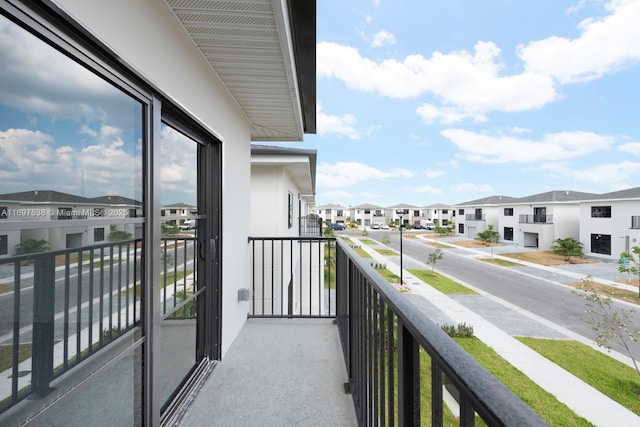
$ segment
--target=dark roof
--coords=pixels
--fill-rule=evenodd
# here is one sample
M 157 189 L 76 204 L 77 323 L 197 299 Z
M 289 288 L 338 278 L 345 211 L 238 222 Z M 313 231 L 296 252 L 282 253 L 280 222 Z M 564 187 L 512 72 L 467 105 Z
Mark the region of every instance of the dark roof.
M 66 203 L 90 203 L 88 198 L 51 190 L 33 190 L 30 191 L 11 193 L 0 195 L 0 200 L 27 202 L 43 202 Z
M 599 200 L 606 200 L 629 199 L 640 199 L 640 187 L 633 188 L 611 192 L 599 195 L 593 198 Z
M 455 206 L 480 205 L 495 205 L 514 202 L 520 200 L 517 198 L 508 196 L 494 195 L 496 196 L 491 196 L 483 198 L 477 199 L 454 205 Z
M 588 193 L 565 190 L 566 191 L 550 191 L 520 198 L 516 201 L 519 203 L 534 203 L 557 202 L 580 201 L 593 199 L 597 195 L 593 193 Z
M 99 197 L 91 198 L 90 201 L 94 203 L 106 204 L 115 205 L 143 205 L 140 201 L 120 196 L 101 196 Z
M 6 201 L 21 202 L 46 203 L 93 204 L 128 205 L 141 205 L 142 203 L 133 199 L 127 198 L 120 196 L 104 196 L 92 198 L 88 198 L 71 194 L 50 190 L 33 190 L 29 191 L 4 194 L 0 194 L 0 200 Z

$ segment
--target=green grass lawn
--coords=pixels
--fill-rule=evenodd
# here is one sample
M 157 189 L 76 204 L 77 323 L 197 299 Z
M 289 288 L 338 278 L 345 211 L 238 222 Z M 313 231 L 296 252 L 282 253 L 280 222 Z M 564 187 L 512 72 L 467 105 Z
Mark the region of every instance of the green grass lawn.
M 366 252 L 366 251 L 361 248 L 357 247 L 358 248 L 354 248 L 355 252 L 359 254 L 361 257 L 366 258 L 371 258 L 373 257 Z
M 12 353 L 13 345 L 2 345 L 0 348 L 0 371 L 4 371 L 12 368 Z M 19 362 L 23 362 L 31 357 L 31 350 L 32 346 L 30 342 L 27 344 L 19 344 L 19 352 L 18 356 Z
M 520 341 L 542 355 L 635 413 L 640 415 L 640 375 L 632 368 L 584 344 L 574 341 L 545 339 L 526 337 L 518 337 Z
M 369 239 L 360 239 L 360 242 L 364 244 L 371 245 L 378 245 L 379 243 L 373 240 Z
M 377 272 L 382 275 L 385 279 L 386 280 L 391 283 L 399 283 L 400 278 L 389 270 L 385 268 L 380 268 L 382 269 L 376 269 Z
M 434 272 L 433 273 L 429 270 L 408 269 L 409 272 L 439 291 L 445 294 L 451 294 L 474 295 L 476 292 L 446 277 Z
M 501 357 L 492 349 L 476 338 L 455 338 L 455 341 L 508 388 L 529 406 L 552 426 L 568 427 L 573 426 L 593 426 L 587 420 L 577 415 L 564 404 L 558 401 L 555 397 L 539 386 L 520 371 L 514 367 Z
M 395 251 L 390 249 L 376 249 L 377 252 L 385 256 L 395 256 L 399 255 L 398 252 Z

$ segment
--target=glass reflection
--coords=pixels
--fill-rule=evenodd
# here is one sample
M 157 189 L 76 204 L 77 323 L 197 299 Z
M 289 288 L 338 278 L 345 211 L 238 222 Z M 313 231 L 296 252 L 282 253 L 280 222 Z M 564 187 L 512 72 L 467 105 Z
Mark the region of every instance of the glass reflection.
M 161 358 L 161 401 L 166 404 L 180 386 L 197 362 L 196 357 L 196 346 L 198 274 L 198 263 L 197 244 L 199 223 L 202 217 L 197 210 L 197 189 L 198 144 L 167 125 L 163 125 L 161 143 L 161 167 L 162 231 L 160 252 L 162 257 L 160 277 L 161 311 L 163 315 L 160 352 Z
M 142 336 L 141 319 L 143 211 L 142 141 L 144 105 L 0 15 L 0 345 L 9 354 L 0 370 L 0 426 L 16 413 L 8 410 L 27 397 L 21 407 L 21 422 L 34 416 L 128 348 Z M 107 376 L 98 380 L 102 385 L 100 402 L 122 403 L 124 392 L 114 385 L 105 385 L 116 378 Z M 129 378 L 140 378 L 142 365 L 132 360 L 122 364 Z M 65 396 L 63 406 L 80 407 L 79 393 Z M 85 420 L 100 412 L 102 404 L 83 407 Z M 141 397 L 139 387 L 130 386 L 127 394 Z M 45 420 L 53 419 L 53 408 L 39 416 Z M 137 400 L 128 397 L 127 405 Z

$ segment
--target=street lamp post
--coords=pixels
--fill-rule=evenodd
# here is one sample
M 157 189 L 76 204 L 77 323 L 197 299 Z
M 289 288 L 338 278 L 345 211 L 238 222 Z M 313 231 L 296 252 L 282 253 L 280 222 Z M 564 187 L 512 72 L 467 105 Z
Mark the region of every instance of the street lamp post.
M 403 220 L 403 216 L 408 213 L 406 210 L 397 210 L 396 213 L 399 216 L 400 220 L 399 226 L 400 236 L 400 286 L 404 285 L 403 284 L 403 253 L 402 236 Z

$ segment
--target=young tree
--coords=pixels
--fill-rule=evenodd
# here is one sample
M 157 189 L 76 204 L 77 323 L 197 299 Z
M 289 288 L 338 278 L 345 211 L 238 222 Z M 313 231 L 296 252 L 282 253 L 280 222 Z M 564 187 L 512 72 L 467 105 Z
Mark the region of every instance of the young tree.
M 554 241 L 550 249 L 554 254 L 558 254 L 564 257 L 565 261 L 571 263 L 571 257 L 575 256 L 580 257 L 584 256 L 583 249 L 583 244 L 575 239 L 571 237 L 565 238 L 560 238 Z
M 640 246 L 635 246 L 630 249 L 632 253 L 626 252 L 622 252 L 618 261 L 619 267 L 619 271 L 638 275 L 639 297 L 640 295 Z
M 34 253 L 44 252 L 50 249 L 49 243 L 47 241 L 43 240 L 28 239 L 17 245 L 16 244 L 16 248 L 15 255 L 22 255 Z
M 385 245 L 389 245 L 391 242 L 391 240 L 389 236 L 385 234 L 382 239 L 382 243 Z
M 493 229 L 493 224 L 488 224 L 487 229 L 482 232 L 477 233 L 476 238 L 476 239 L 481 241 L 486 245 L 497 241 L 499 237 L 499 233 Z
M 640 328 L 636 328 L 632 327 L 632 321 L 635 315 L 635 309 L 618 308 L 613 305 L 611 298 L 600 295 L 594 287 L 592 276 L 587 276 L 580 281 L 582 282 L 581 289 L 585 292 L 583 296 L 586 300 L 587 309 L 583 319 L 592 329 L 595 335 L 595 341 L 598 346 L 609 351 L 612 349 L 611 341 L 616 341 L 622 345 L 628 355 L 632 360 L 637 373 L 640 375 L 640 368 L 637 362 L 637 355 L 634 355 L 629 345 L 632 342 L 636 342 L 640 337 Z
M 443 258 L 444 254 L 442 250 L 438 248 L 434 251 L 429 253 L 427 259 L 427 263 L 432 266 L 432 275 L 433 275 L 437 262 Z
M 494 252 L 493 245 L 489 244 L 496 242 L 499 238 L 499 232 L 495 231 L 492 224 L 489 224 L 486 230 L 477 234 L 476 239 L 480 240 L 486 245 L 490 245 L 491 249 L 491 255 L 490 259 L 493 261 Z

